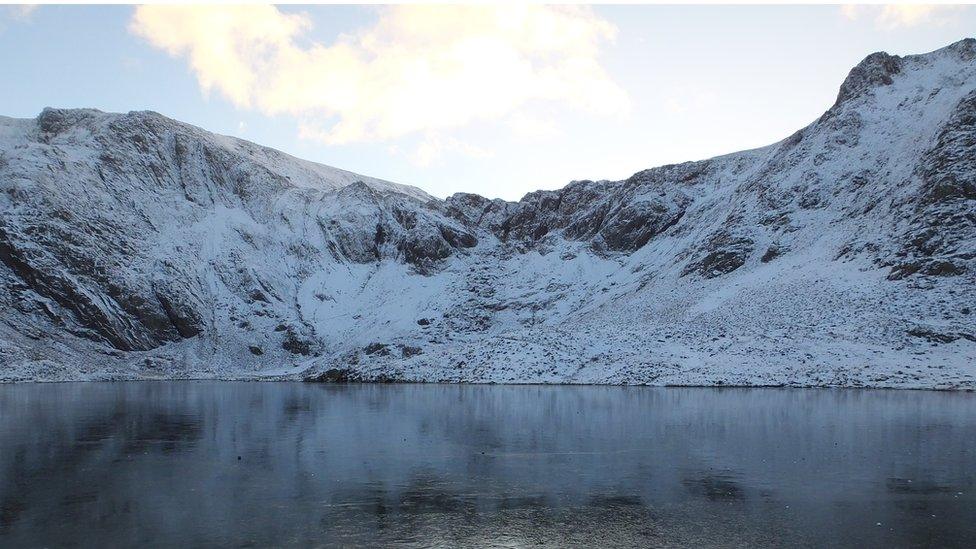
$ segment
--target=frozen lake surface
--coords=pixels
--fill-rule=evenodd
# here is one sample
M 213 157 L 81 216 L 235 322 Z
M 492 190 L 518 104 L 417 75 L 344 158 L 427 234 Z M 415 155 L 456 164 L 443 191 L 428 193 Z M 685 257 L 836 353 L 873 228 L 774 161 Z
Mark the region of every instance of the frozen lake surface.
M 546 546 L 586 545 L 779 546 L 973 546 L 976 542 L 976 394 L 903 391 L 528 386 L 391 385 L 323 385 L 292 383 L 135 382 L 0 385 L 0 546 L 239 546 L 360 544 Z

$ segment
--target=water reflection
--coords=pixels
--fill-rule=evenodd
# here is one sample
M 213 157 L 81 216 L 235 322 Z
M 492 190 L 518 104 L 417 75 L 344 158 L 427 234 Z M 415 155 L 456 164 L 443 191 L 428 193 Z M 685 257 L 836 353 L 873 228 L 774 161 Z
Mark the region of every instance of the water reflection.
M 298 384 L 163 382 L 157 383 L 11 385 L 0 387 L 0 545 L 327 545 L 331 544 L 556 545 L 971 545 L 976 535 L 976 395 L 961 393 L 760 389 L 666 389 L 603 387 L 392 386 L 331 386 Z

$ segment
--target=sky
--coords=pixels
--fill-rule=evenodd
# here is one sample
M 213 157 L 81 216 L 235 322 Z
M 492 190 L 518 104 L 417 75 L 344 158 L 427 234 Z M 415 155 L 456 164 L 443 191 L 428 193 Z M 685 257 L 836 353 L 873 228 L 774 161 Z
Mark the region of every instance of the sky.
M 0 6 L 0 115 L 29 119 L 46 107 L 92 107 L 107 111 L 152 110 L 221 134 L 232 135 L 328 165 L 421 188 L 440 198 L 461 191 L 514 200 L 535 189 L 556 189 L 575 179 L 622 179 L 639 170 L 769 145 L 810 123 L 831 105 L 848 70 L 874 50 L 903 55 L 930 51 L 976 34 L 976 6 L 530 6 L 45 6 Z

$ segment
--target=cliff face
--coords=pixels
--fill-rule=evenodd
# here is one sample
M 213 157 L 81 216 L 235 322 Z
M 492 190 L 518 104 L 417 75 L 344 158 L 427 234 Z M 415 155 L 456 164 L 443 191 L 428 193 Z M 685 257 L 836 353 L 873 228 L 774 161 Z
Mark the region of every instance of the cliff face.
M 761 149 L 642 171 L 623 181 L 577 181 L 560 190 L 535 192 L 514 203 L 461 193 L 442 201 L 415 189 L 307 162 L 250 143 L 215 135 L 149 112 L 111 114 L 90 110 L 46 110 L 33 120 L 0 120 L 0 380 L 182 377 L 252 377 L 380 380 L 827 385 L 973 387 L 976 381 L 976 41 L 966 40 L 929 54 L 902 57 L 874 53 L 852 70 L 832 107 L 816 121 L 783 141 Z

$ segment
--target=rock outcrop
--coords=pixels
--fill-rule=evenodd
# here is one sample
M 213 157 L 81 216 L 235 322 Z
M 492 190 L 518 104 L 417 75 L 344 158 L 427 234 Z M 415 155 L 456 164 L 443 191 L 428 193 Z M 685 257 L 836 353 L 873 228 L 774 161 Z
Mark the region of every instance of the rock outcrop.
M 89 109 L 47 109 L 33 120 L 0 119 L 0 380 L 43 380 L 213 377 L 355 381 L 444 381 L 935 387 L 975 387 L 976 271 L 976 41 L 967 40 L 918 56 L 869 55 L 843 82 L 835 104 L 820 118 L 777 144 L 720 157 L 644 170 L 623 181 L 576 181 L 559 190 L 534 192 L 515 202 L 461 193 L 440 201 L 422 191 L 300 160 L 245 141 L 219 136 L 148 111 L 116 115 Z

